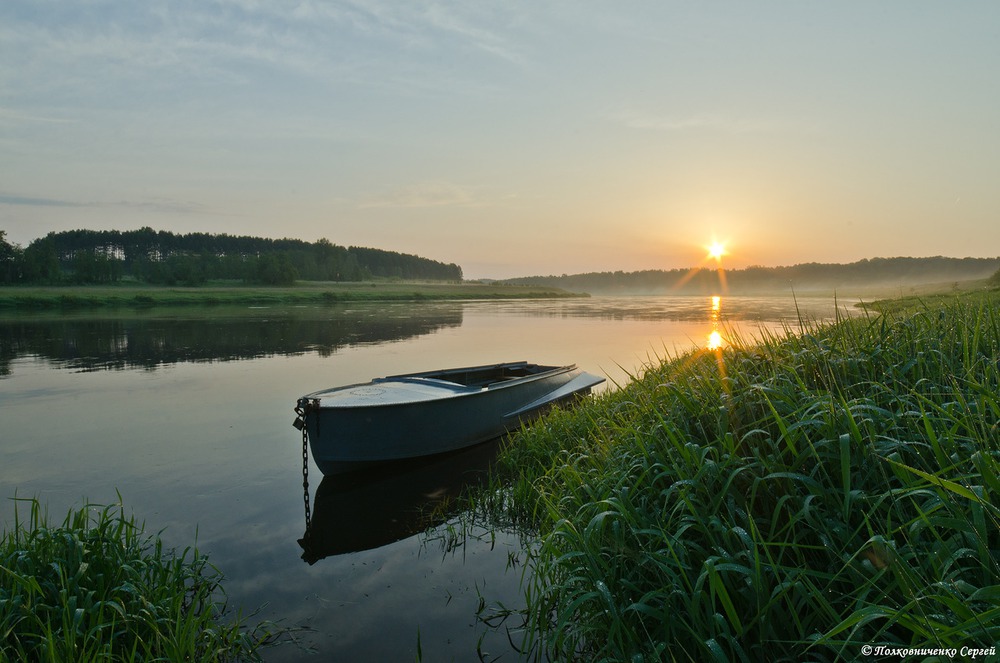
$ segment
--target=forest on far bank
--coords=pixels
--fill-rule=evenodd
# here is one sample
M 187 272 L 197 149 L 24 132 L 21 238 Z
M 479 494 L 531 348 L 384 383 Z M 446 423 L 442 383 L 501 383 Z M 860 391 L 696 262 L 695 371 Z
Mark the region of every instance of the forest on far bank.
M 462 281 L 462 267 L 412 255 L 371 248 L 337 246 L 324 238 L 312 243 L 294 239 L 276 239 L 203 233 L 177 234 L 145 227 L 134 231 L 105 231 L 79 230 L 49 233 L 23 248 L 6 241 L 6 232 L 0 229 L 0 284 L 106 284 L 128 279 L 154 284 L 195 286 L 214 280 L 234 280 L 261 285 L 289 285 L 298 280 L 325 281 L 361 281 L 376 278 L 394 278 L 420 280 Z
M 704 267 L 689 269 L 601 272 L 554 276 L 537 276 L 503 280 L 504 284 L 556 287 L 571 291 L 595 294 L 718 294 L 721 290 L 731 294 L 745 294 L 859 288 L 909 287 L 923 284 L 955 282 L 990 278 L 990 285 L 1000 285 L 1000 258 L 955 258 L 937 256 L 924 258 L 902 257 L 864 259 L 846 264 L 807 263 L 775 267 L 753 266 L 741 269 L 715 269 Z

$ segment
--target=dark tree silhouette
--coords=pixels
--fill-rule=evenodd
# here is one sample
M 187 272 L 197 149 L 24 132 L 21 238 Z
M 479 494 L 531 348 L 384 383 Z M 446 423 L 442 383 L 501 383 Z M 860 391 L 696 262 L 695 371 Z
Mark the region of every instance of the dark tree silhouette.
M 289 284 L 298 279 L 321 281 L 358 281 L 376 277 L 389 278 L 460 281 L 463 277 L 461 267 L 411 255 L 369 248 L 337 246 L 325 238 L 313 243 L 292 239 L 280 239 L 201 233 L 177 234 L 145 227 L 131 231 L 107 231 L 77 230 L 51 233 L 33 242 L 23 251 L 7 243 L 4 234 L 0 236 L 0 282 L 69 283 L 108 283 L 127 277 L 152 283 L 197 285 L 213 278 L 267 284 Z

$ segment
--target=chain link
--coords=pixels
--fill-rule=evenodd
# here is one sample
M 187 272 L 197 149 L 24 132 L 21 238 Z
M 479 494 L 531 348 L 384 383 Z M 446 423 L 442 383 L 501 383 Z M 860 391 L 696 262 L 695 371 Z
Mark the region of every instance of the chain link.
M 308 437 L 307 428 L 303 425 L 302 432 L 302 457 L 303 465 L 302 469 L 303 483 L 303 494 L 306 525 L 306 532 L 311 532 L 311 513 L 309 489 L 308 477 L 309 471 L 308 446 Z

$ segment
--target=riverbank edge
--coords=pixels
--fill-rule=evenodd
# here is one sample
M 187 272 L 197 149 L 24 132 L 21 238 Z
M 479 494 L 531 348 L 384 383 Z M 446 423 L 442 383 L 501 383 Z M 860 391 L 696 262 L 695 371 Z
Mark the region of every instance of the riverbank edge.
M 132 284 L 106 286 L 0 286 L 0 310 L 26 311 L 44 309 L 128 308 L 169 307 L 235 304 L 247 305 L 325 305 L 343 302 L 517 299 L 543 299 L 585 297 L 589 295 L 547 287 L 515 286 L 475 283 L 391 282 L 374 282 L 305 282 L 289 287 L 273 287 L 230 285 L 212 285 L 189 287 L 155 286 Z
M 497 526 L 519 530 L 535 542 L 527 553 L 525 648 L 558 659 L 565 656 L 617 660 L 750 660 L 779 648 L 785 660 L 855 658 L 872 646 L 991 647 L 1000 635 L 1000 613 L 991 597 L 1000 596 L 1000 549 L 995 534 L 1000 518 L 1000 393 L 1000 293 L 996 289 L 954 294 L 939 293 L 872 302 L 865 315 L 723 351 L 696 350 L 651 367 L 625 386 L 522 429 L 504 450 L 491 487 L 472 498 L 478 515 Z
M 0 286 L 0 311 L 69 310 L 234 305 L 260 306 L 269 305 L 327 305 L 346 302 L 550 299 L 589 298 L 597 293 L 573 292 L 549 286 L 512 285 L 494 282 L 451 282 L 380 280 L 360 282 L 319 282 L 301 281 L 292 286 L 259 286 L 220 282 L 197 286 L 159 286 L 126 281 L 112 285 Z M 904 289 L 878 288 L 844 290 L 757 292 L 752 296 L 824 296 L 859 299 L 870 302 L 914 301 L 980 293 L 989 290 L 985 280 L 943 284 L 925 284 Z M 700 293 L 656 293 L 662 295 L 704 296 Z

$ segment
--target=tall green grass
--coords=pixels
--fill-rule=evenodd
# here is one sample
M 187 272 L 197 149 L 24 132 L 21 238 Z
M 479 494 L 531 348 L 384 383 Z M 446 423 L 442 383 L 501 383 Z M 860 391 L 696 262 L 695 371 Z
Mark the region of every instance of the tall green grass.
M 1000 312 L 990 299 L 903 314 L 868 315 L 745 343 L 738 341 L 723 351 L 698 351 L 651 367 L 632 383 L 575 410 L 557 412 L 519 433 L 504 454 L 495 482 L 477 501 L 489 518 L 535 532 L 525 590 L 528 606 L 525 647 L 556 660 L 661 661 L 848 660 L 863 657 L 861 646 L 991 647 L 1000 639 Z
M 160 538 L 146 535 L 133 518 L 125 516 L 121 507 L 86 505 L 70 512 L 60 526 L 52 526 L 37 500 L 18 500 L 20 506 L 27 504 L 29 513 L 26 522 L 17 515 L 15 525 L 0 538 L 0 660 L 75 662 L 100 661 L 228 661 L 259 660 L 258 649 L 266 632 L 245 630 L 241 616 L 228 615 L 220 586 L 221 574 L 195 549 L 186 549 L 178 555 L 164 550 Z

